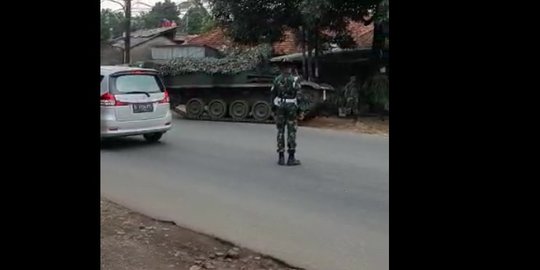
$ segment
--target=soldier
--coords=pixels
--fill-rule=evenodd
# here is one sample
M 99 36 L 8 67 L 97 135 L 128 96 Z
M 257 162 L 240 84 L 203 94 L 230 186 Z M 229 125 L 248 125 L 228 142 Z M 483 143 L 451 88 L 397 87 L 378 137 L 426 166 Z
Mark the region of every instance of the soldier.
M 356 76 L 351 76 L 349 81 L 344 88 L 344 95 L 346 102 L 346 108 L 351 111 L 356 121 L 358 120 L 358 108 L 359 94 L 359 90 L 356 79 Z
M 295 158 L 296 144 L 297 120 L 303 118 L 303 113 L 299 105 L 300 89 L 301 89 L 299 80 L 291 74 L 291 63 L 286 62 L 282 62 L 280 66 L 281 74 L 275 78 L 271 90 L 271 100 L 275 114 L 276 124 L 278 132 L 277 135 L 277 151 L 279 155 L 278 164 L 281 165 L 285 165 L 284 153 L 285 149 L 285 129 L 287 129 L 287 135 L 288 159 L 286 164 L 289 166 L 293 166 L 300 165 L 300 161 Z
M 347 111 L 345 105 L 346 105 L 344 92 L 344 88 L 337 88 L 334 94 L 334 103 L 338 110 L 338 116 L 341 117 L 346 117 L 347 115 Z
M 389 109 L 389 83 L 388 76 L 386 73 L 386 68 L 383 66 L 370 79 L 366 82 L 364 87 L 370 102 L 370 104 L 373 108 L 373 110 L 379 114 L 380 118 L 384 121 L 384 111 Z

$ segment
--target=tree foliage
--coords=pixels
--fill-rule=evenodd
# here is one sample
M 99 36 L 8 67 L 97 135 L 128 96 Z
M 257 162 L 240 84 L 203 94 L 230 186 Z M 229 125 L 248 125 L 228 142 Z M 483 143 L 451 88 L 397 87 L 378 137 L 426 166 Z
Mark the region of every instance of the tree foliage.
M 101 12 L 101 38 L 100 36 L 101 41 L 105 41 L 122 35 L 124 27 L 123 23 L 125 19 L 124 12 L 115 12 L 109 9 L 102 9 Z
M 332 30 L 344 37 L 348 20 L 363 20 L 370 10 L 374 9 L 380 0 L 208 0 L 211 4 L 213 13 L 219 23 L 227 27 L 231 35 L 237 42 L 250 43 L 256 43 L 262 40 L 271 42 L 279 40 L 282 36 L 284 27 L 297 29 L 301 26 L 306 30 L 313 33 L 319 33 L 323 30 Z
M 209 0 L 212 10 L 212 12 L 218 23 L 224 26 L 235 41 L 248 44 L 256 44 L 262 42 L 272 42 L 280 39 L 283 31 L 283 26 L 290 25 L 298 25 L 299 21 L 298 11 L 295 7 L 297 0 L 286 1 L 284 0 L 240 0 L 236 1 L 230 0 Z
M 165 0 L 162 2 L 156 2 L 149 12 L 143 12 L 131 18 L 131 30 L 133 31 L 159 27 L 162 19 L 167 19 L 171 21 L 179 22 L 180 9 L 175 3 L 170 0 Z M 117 1 L 110 1 L 118 4 L 123 9 L 115 12 L 109 9 L 101 9 L 101 40 L 105 40 L 116 37 L 121 36 L 125 29 L 125 0 L 119 0 Z M 111 27 L 113 29 L 111 38 Z
M 387 74 L 378 73 L 368 79 L 363 87 L 369 103 L 373 105 L 384 106 L 389 102 L 389 82 Z
M 146 25 L 146 21 L 145 19 L 147 12 L 142 12 L 139 14 L 131 18 L 131 30 L 134 31 L 145 29 L 147 28 Z
M 204 7 L 203 2 L 206 2 L 202 0 L 185 0 L 187 1 L 180 2 L 178 5 L 181 14 L 184 14 L 188 10 L 194 7 Z
M 164 2 L 158 2 L 153 6 L 149 12 L 142 15 L 141 17 L 145 28 L 154 28 L 159 27 L 162 19 L 166 19 L 170 21 L 174 21 L 178 23 L 180 21 L 179 17 L 180 13 L 179 7 L 174 3 L 169 0 L 164 0 Z
M 219 24 L 223 26 L 234 41 L 247 44 L 257 44 L 263 42 L 275 42 L 281 40 L 286 29 L 296 30 L 299 43 L 306 53 L 304 60 L 305 73 L 308 80 L 313 78 L 318 64 L 317 57 L 323 48 L 331 43 L 337 43 L 342 49 L 357 46 L 347 29 L 349 21 L 360 21 L 368 24 L 373 11 L 378 13 L 385 8 L 379 8 L 381 1 L 389 3 L 385 0 L 209 0 L 212 8 L 212 13 Z M 334 34 L 327 36 L 328 31 Z M 381 31 L 378 26 L 375 31 Z
M 182 19 L 182 24 L 186 27 L 185 31 L 189 34 L 199 34 L 205 32 L 209 30 L 214 27 L 214 22 L 211 16 L 206 8 L 201 5 L 196 5 L 198 6 L 193 6 L 188 9 L 186 13 Z

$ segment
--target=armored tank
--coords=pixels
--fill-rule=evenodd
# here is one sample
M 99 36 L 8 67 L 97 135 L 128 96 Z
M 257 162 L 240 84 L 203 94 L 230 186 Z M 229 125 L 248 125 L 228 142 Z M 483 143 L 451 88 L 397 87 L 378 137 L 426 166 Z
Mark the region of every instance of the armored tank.
M 255 47 L 231 50 L 220 56 L 200 57 L 176 57 L 172 54 L 166 59 L 161 58 L 139 64 L 139 66 L 157 69 L 161 74 L 170 97 L 171 109 L 189 119 L 225 121 L 270 123 L 274 121 L 270 101 L 270 91 L 274 77 L 278 74 L 278 69 L 270 63 L 269 58 L 272 48 L 266 44 Z M 314 116 L 318 106 L 322 104 L 328 94 L 334 90 L 331 86 L 319 84 L 307 81 L 301 81 L 302 93 L 308 102 L 306 118 Z

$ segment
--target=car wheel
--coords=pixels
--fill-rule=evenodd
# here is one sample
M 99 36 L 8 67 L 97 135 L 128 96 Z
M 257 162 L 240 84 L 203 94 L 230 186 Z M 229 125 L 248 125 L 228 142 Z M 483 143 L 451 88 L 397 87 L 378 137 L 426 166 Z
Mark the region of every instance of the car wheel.
M 149 134 L 144 134 L 143 137 L 144 137 L 146 141 L 151 142 L 156 142 L 160 140 L 163 134 L 164 133 L 153 133 Z

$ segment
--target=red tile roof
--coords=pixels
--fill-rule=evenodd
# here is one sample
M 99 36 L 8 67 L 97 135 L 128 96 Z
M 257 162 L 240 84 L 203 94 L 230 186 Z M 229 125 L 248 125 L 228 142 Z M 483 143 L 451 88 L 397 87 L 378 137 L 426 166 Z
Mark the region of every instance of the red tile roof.
M 302 50 L 301 45 L 297 42 L 295 34 L 292 30 L 285 30 L 284 33 L 283 37 L 281 41 L 275 42 L 272 44 L 273 50 L 275 55 L 283 55 L 290 54 L 303 51 Z
M 218 49 L 222 50 L 226 47 L 231 46 L 233 43 L 230 38 L 227 37 L 222 29 L 218 27 L 206 33 L 197 36 L 190 39 L 186 40 L 186 44 L 202 45 L 206 45 Z
M 349 33 L 352 37 L 358 46 L 359 47 L 371 47 L 373 40 L 373 31 L 374 29 L 373 24 L 366 26 L 362 23 L 352 21 L 348 24 L 347 29 Z
M 221 50 L 234 44 L 231 39 L 227 36 L 221 28 L 217 28 L 208 32 L 187 40 L 186 40 L 185 44 L 201 45 L 206 45 Z M 373 40 L 373 25 L 364 26 L 363 23 L 351 21 L 346 28 L 355 41 L 358 47 L 370 47 Z M 272 45 L 275 55 L 282 55 L 301 52 L 301 46 L 297 45 L 296 38 L 294 32 L 290 30 L 285 30 L 283 40 L 276 42 Z

